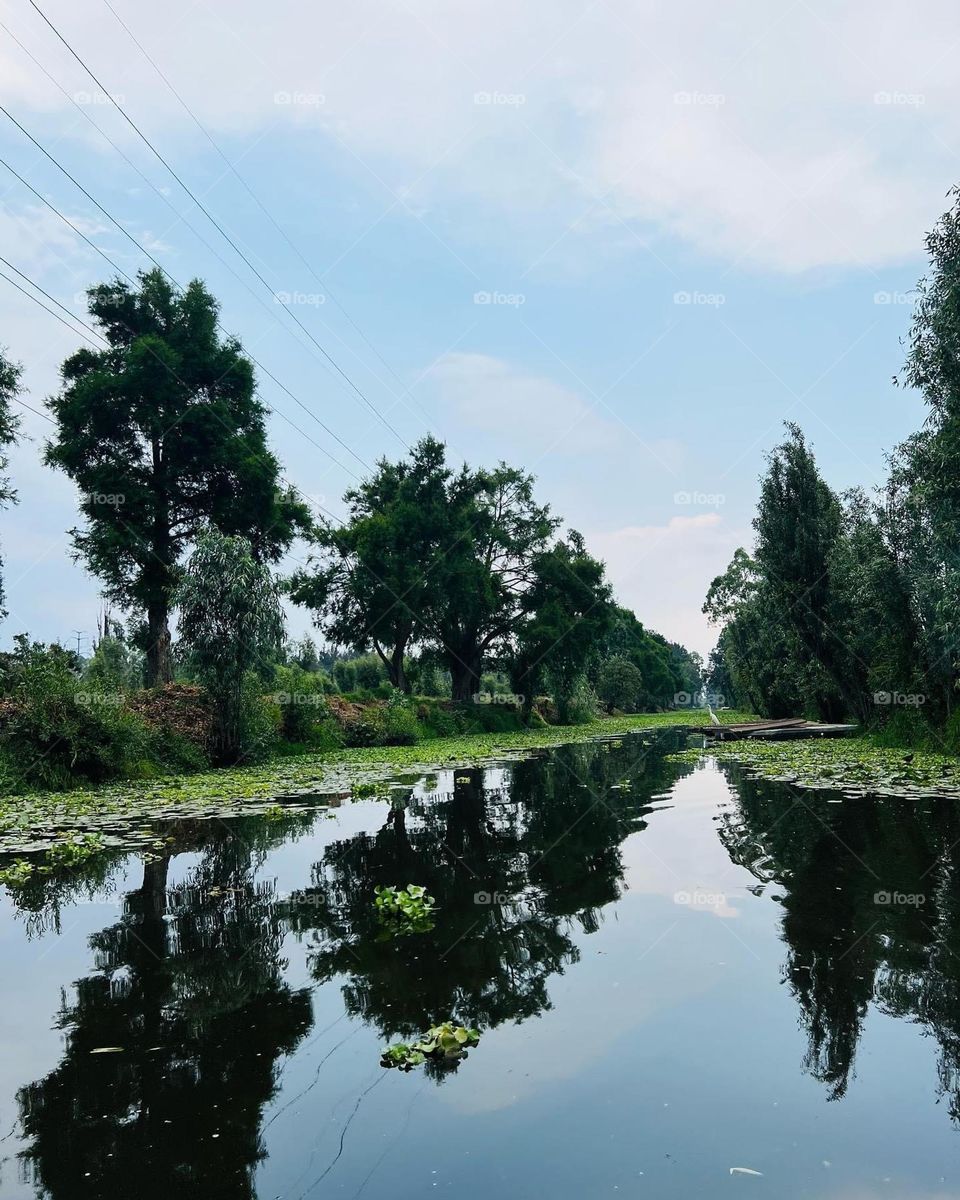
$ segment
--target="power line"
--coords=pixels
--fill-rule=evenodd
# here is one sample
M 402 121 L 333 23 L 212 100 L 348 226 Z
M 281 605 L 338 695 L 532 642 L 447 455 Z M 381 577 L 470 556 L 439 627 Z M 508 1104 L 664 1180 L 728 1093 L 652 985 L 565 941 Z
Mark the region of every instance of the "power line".
M 413 397 L 408 387 L 336 296 L 321 273 L 317 271 L 225 153 L 206 127 L 199 119 L 169 78 L 108 0 L 103 0 L 106 6 L 134 44 L 246 192 L 314 279 L 323 289 L 364 343 L 401 388 L 404 396 Z
M 62 220 L 89 246 L 126 280 L 133 284 L 132 277 L 20 174 L 1 156 L 0 163 L 43 204 Z M 369 471 L 369 465 L 358 454 L 318 417 L 287 387 L 253 355 L 244 351 L 245 355 L 265 374 L 306 412 L 340 445 Z M 143 253 L 148 257 L 179 291 L 183 292 L 183 287 L 121 224 L 78 183 L 78 187 L 117 228 Z M 343 464 L 331 453 L 308 436 L 304 435 L 332 461 L 354 479 L 358 478 L 355 473 Z M 42 151 L 72 181 L 76 183 L 72 176 L 47 151 Z M 0 111 L 9 117 L 19 128 L 23 128 L 0 104 Z M 28 132 L 24 130 L 30 140 L 43 149 Z M 217 327 L 226 335 L 221 323 L 217 320 Z
M 13 271 L 65 313 L 75 322 L 83 328 L 87 330 L 96 337 L 100 338 L 102 342 L 106 343 L 106 340 L 102 334 L 90 325 L 77 316 L 70 310 L 27 275 L 0 254 L 0 262 Z M 285 421 L 298 433 L 323 453 L 329 455 L 329 453 L 295 423 L 281 411 L 269 406 L 265 406 L 268 412 L 279 417 Z M 6 275 L 0 272 L 0 275 L 26 295 L 32 299 L 58 319 L 62 321 L 58 314 L 48 308 Z M 341 464 L 335 459 L 331 459 L 346 471 L 351 474 L 348 469 Z M 94 348 L 98 348 L 95 343 L 91 342 L 89 338 L 85 338 Z M 168 370 L 172 369 L 165 363 L 164 363 Z M 68 325 L 73 332 L 78 332 Z M 84 337 L 81 333 L 79 336 Z M 64 320 L 64 324 L 68 323 Z
M 55 311 L 47 306 L 40 300 L 29 292 L 20 284 L 4 272 L 0 271 L 0 278 L 4 279 L 20 292 L 36 303 L 71 331 L 75 336 L 79 336 L 96 348 L 96 344 L 89 339 Z
M 20 292 L 62 323 L 75 334 L 82 337 L 97 349 L 97 346 L 72 326 L 61 316 L 1 270 L 0 271 L 0 278 L 4 279 Z M 310 497 L 282 474 L 279 477 L 281 481 L 286 484 L 304 500 L 312 505 L 338 524 L 342 524 L 341 520 L 323 505 Z M 55 420 L 47 414 L 32 407 L 17 396 L 12 396 L 13 401 L 27 410 L 52 424 L 58 424 Z M 57 301 L 31 280 L 22 272 L 4 259 L 0 258 L 5 263 L 45 295 L 66 312 L 70 312 L 61 303 Z M 267 409 L 281 416 L 304 436 L 308 437 L 282 413 Z M 162 359 L 158 359 L 165 368 L 175 374 L 169 366 Z M 80 324 L 84 324 L 79 318 L 73 317 Z M 92 330 L 98 336 L 102 338 L 96 331 Z M 84 327 L 90 329 L 91 327 L 84 325 Z
M 129 125 L 238 255 L 264 287 L 276 298 L 273 288 L 220 223 L 108 90 L 97 76 L 44 13 L 35 0 L 28 1 L 59 40 Z M 295 313 L 285 306 L 281 307 L 319 350 L 360 399 L 391 433 L 407 448 L 406 443 L 400 434 L 308 329 Z

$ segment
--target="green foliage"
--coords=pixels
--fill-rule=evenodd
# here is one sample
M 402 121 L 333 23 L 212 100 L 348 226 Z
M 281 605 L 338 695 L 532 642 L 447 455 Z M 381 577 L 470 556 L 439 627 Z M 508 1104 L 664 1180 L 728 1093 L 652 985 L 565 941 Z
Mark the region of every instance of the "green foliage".
M 128 709 L 121 695 L 93 693 L 78 677 L 74 668 L 76 656 L 60 647 L 31 644 L 21 635 L 7 672 L 7 699 L 0 707 L 0 789 L 5 792 L 23 792 L 32 788 L 67 789 L 80 779 L 96 782 L 138 774 L 149 751 L 149 733 L 145 724 Z
M 305 669 L 295 662 L 275 666 L 269 699 L 278 706 L 280 715 L 279 728 L 281 737 L 286 743 L 319 749 L 328 749 L 340 744 L 341 740 L 326 702 L 327 678 L 322 672 Z
M 259 699 L 259 679 L 271 674 L 283 640 L 283 622 L 277 589 L 268 567 L 254 558 L 249 540 L 210 529 L 200 536 L 175 595 L 180 611 L 180 637 L 191 667 L 211 695 L 216 719 L 214 735 L 215 755 L 220 762 L 260 754 L 271 738 L 269 718 Z
M 416 1042 L 411 1044 L 398 1043 L 385 1050 L 381 1057 L 381 1066 L 408 1071 L 425 1062 L 428 1057 L 453 1062 L 466 1056 L 467 1050 L 479 1043 L 480 1035 L 478 1030 L 455 1025 L 451 1021 L 431 1028 Z
M 386 932 L 391 936 L 417 934 L 430 931 L 434 926 L 431 915 L 435 907 L 435 898 L 429 895 L 423 886 L 408 884 L 405 889 L 393 885 L 385 887 L 375 887 L 375 907 Z
M 597 696 L 610 712 L 619 709 L 625 712 L 636 712 L 639 708 L 644 690 L 643 677 L 639 669 L 627 658 L 620 656 L 613 656 L 603 662 L 597 677 Z
M 256 397 L 252 366 L 236 340 L 218 335 L 218 303 L 198 279 L 178 293 L 158 269 L 140 275 L 136 287 L 119 280 L 89 289 L 88 309 L 107 345 L 104 350 L 82 348 L 62 363 L 62 390 L 48 402 L 57 430 L 46 449 L 46 462 L 64 471 L 80 490 L 84 528 L 72 530 L 73 544 L 110 599 L 146 615 L 148 683 L 172 680 L 168 624 L 172 593 L 179 579 L 182 556 L 206 526 L 249 538 L 260 561 L 277 559 L 297 532 L 310 526 L 309 512 L 290 490 L 280 487 L 278 463 L 266 445 L 265 408 Z
M 80 834 L 64 836 L 51 846 L 46 855 L 46 864 L 53 869 L 69 868 L 80 865 L 104 849 L 103 837 L 95 833 Z
M 561 708 L 561 724 L 583 725 L 595 721 L 599 711 L 598 698 L 586 675 L 581 675 L 574 680 Z

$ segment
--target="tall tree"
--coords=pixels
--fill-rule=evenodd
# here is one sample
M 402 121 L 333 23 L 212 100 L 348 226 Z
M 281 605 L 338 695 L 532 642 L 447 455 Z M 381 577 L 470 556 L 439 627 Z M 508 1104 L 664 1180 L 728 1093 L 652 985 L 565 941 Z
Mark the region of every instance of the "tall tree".
M 413 640 L 422 636 L 428 623 L 425 614 L 431 590 L 436 586 L 431 570 L 445 550 L 450 536 L 448 491 L 452 477 L 442 444 L 428 435 L 413 448 L 409 459 L 394 463 L 381 459 L 373 476 L 345 494 L 349 517 L 341 527 L 320 524 L 311 537 L 320 554 L 306 569 L 295 574 L 290 584 L 293 601 L 311 608 L 324 635 L 336 644 L 362 652 L 372 647 L 386 667 L 392 686 L 410 691 L 403 661 Z
M 7 448 L 16 442 L 19 426 L 19 417 L 12 411 L 12 405 L 21 389 L 20 383 L 22 371 L 22 367 L 8 359 L 0 347 L 0 507 L 16 502 L 16 493 L 7 474 L 8 464 Z M 0 579 L 0 618 L 7 616 L 6 610 L 3 606 L 5 597 L 2 581 Z
M 535 563 L 534 580 L 522 603 L 527 618 L 518 630 L 513 679 L 515 689 L 524 696 L 525 709 L 529 710 L 540 679 L 548 679 L 562 722 L 568 719 L 568 703 L 578 679 L 584 675 L 595 656 L 613 620 L 612 594 L 603 563 L 588 554 L 581 534 L 571 530 L 566 541 L 560 540 L 541 554 Z
M 144 613 L 147 625 L 147 682 L 152 685 L 172 680 L 169 625 L 171 598 L 186 550 L 206 523 L 249 539 L 258 558 L 273 561 L 310 522 L 307 508 L 280 484 L 278 462 L 267 447 L 264 405 L 257 399 L 252 366 L 236 340 L 219 336 L 217 302 L 198 279 L 177 293 L 159 270 L 140 274 L 136 288 L 120 280 L 89 289 L 88 308 L 108 346 L 103 350 L 81 349 L 63 362 L 61 391 L 47 402 L 58 428 L 46 449 L 46 462 L 63 470 L 79 487 L 85 527 L 71 531 L 77 555 L 104 583 L 107 598 Z
M 430 635 L 452 678 L 452 699 L 466 702 L 477 692 L 485 657 L 508 646 L 512 636 L 519 630 L 528 593 L 538 579 L 537 569 L 559 524 L 547 506 L 538 505 L 533 496 L 533 477 L 502 462 L 496 469 L 459 474 L 448 486 L 449 529 L 447 547 L 435 570 L 428 611 Z
M 841 530 L 841 504 L 820 475 L 812 453 L 799 426 L 787 422 L 787 438 L 770 454 L 767 475 L 762 479 L 760 500 L 754 526 L 757 533 L 756 559 L 781 620 L 790 624 L 810 661 L 822 667 L 836 689 L 852 709 L 857 698 L 846 673 L 847 650 L 833 624 L 830 562 Z M 828 693 L 814 697 L 820 717 L 833 721 L 842 715 L 841 707 Z

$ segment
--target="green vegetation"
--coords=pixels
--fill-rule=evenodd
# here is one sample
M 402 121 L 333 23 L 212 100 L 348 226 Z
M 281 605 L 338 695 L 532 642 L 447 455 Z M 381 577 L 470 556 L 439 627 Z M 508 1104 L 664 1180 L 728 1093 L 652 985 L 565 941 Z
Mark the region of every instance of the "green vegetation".
M 431 1028 L 416 1042 L 411 1044 L 398 1043 L 391 1046 L 381 1055 L 381 1065 L 387 1068 L 398 1068 L 403 1071 L 409 1071 L 431 1058 L 452 1062 L 465 1057 L 468 1048 L 479 1044 L 480 1035 L 477 1030 L 455 1025 L 450 1021 Z
M 856 488 L 839 497 L 824 481 L 801 429 L 788 423 L 786 439 L 772 452 L 761 486 L 754 551 L 738 550 L 726 572 L 713 582 L 703 608 L 722 629 L 709 669 L 710 686 L 732 702 L 771 717 L 804 713 L 829 721 L 854 720 L 867 729 L 882 730 L 884 742 L 958 752 L 960 729 L 955 699 L 960 680 L 960 575 L 955 555 L 960 535 L 960 356 L 960 310 L 955 302 L 960 274 L 960 198 L 953 192 L 953 205 L 928 237 L 929 275 L 920 282 L 902 382 L 921 391 L 929 409 L 925 426 L 892 452 L 888 484 L 875 499 Z M 755 752 L 791 760 L 805 752 L 777 745 Z M 854 753 L 849 743 L 823 754 Z
M 154 686 L 174 679 L 168 620 L 183 555 L 207 525 L 250 538 L 260 559 L 275 560 L 310 521 L 309 510 L 290 490 L 280 486 L 279 465 L 267 447 L 264 405 L 256 398 L 253 368 L 236 339 L 218 336 L 218 303 L 197 279 L 179 293 L 157 269 L 139 275 L 138 288 L 119 279 L 88 290 L 88 310 L 107 346 L 104 350 L 81 348 L 62 364 L 62 391 L 47 403 L 58 428 L 46 451 L 46 462 L 64 471 L 78 487 L 85 528 L 71 531 L 76 552 L 103 583 L 107 598 L 131 610 L 144 622 L 141 641 L 146 655 L 146 682 Z
M 750 740 L 712 745 L 705 750 L 691 749 L 670 756 L 674 761 L 697 762 L 705 753 L 724 763 L 735 764 L 754 777 L 790 784 L 806 789 L 833 789 L 849 797 L 870 795 L 923 796 L 960 796 L 960 763 L 955 756 L 929 751 L 911 751 L 882 745 L 876 736 L 838 739 L 811 739 L 777 742 Z
M 24 848 L 42 849 L 59 830 L 108 829 L 107 845 L 122 827 L 122 844 L 151 846 L 157 836 L 154 829 L 130 829 L 130 822 L 196 815 L 235 815 L 245 812 L 264 812 L 282 798 L 287 808 L 298 799 L 312 806 L 329 796 L 384 797 L 390 782 L 402 778 L 414 780 L 435 769 L 475 766 L 486 761 L 514 758 L 530 750 L 676 726 L 677 713 L 661 713 L 603 719 L 584 726 L 562 728 L 545 726 L 520 732 L 473 734 L 434 739 L 423 745 L 361 747 L 284 757 L 259 766 L 236 767 L 63 792 L 52 791 L 0 798 L 0 850 L 20 854 Z M 707 723 L 707 713 L 699 711 L 684 718 L 694 723 Z M 744 714 L 724 713 L 724 720 L 744 719 Z
M 428 895 L 425 887 L 408 883 L 406 889 L 393 886 L 375 887 L 375 906 L 380 920 L 388 936 L 399 936 L 428 932 L 434 928 L 431 915 L 435 907 L 435 897 Z

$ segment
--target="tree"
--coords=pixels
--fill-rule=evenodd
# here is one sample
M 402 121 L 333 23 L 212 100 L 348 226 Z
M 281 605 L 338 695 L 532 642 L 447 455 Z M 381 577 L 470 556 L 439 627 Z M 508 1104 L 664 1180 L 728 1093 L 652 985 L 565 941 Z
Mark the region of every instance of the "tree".
M 212 529 L 200 535 L 174 597 L 180 609 L 180 639 L 192 667 L 212 697 L 216 718 L 218 759 L 231 762 L 250 749 L 249 675 L 268 676 L 281 650 L 284 632 L 278 589 L 267 567 L 256 560 L 249 540 L 238 536 L 228 536 Z
M 604 661 L 599 673 L 597 683 L 597 695 L 606 706 L 609 714 L 618 708 L 626 712 L 636 712 L 640 704 L 644 688 L 643 678 L 638 668 L 628 659 L 616 655 Z
M 538 556 L 534 565 L 533 583 L 522 599 L 526 619 L 518 630 L 513 679 L 515 691 L 523 695 L 525 708 L 529 711 L 540 677 L 548 678 L 562 723 L 568 720 L 568 702 L 574 693 L 577 682 L 586 672 L 611 624 L 613 612 L 610 585 L 606 582 L 604 564 L 588 554 L 582 536 L 571 530 L 566 541 L 559 541 Z
M 20 383 L 22 372 L 22 366 L 9 360 L 0 347 L 0 507 L 16 502 L 16 492 L 7 476 L 8 460 L 6 449 L 16 442 L 19 428 L 19 417 L 14 414 L 11 407 L 21 389 Z M 7 616 L 3 603 L 5 598 L 2 582 L 0 580 L 0 618 Z
M 62 389 L 47 402 L 58 429 L 46 448 L 46 463 L 61 469 L 79 486 L 85 527 L 71 531 L 77 556 L 104 582 L 108 599 L 145 613 L 147 628 L 147 683 L 152 686 L 172 680 L 169 626 L 171 600 L 185 552 L 206 524 L 249 539 L 258 560 L 273 561 L 310 522 L 308 509 L 280 484 L 278 463 L 266 445 L 265 408 L 256 397 L 252 365 L 235 339 L 218 336 L 218 303 L 198 279 L 177 293 L 159 270 L 140 274 L 136 288 L 120 280 L 89 289 L 88 308 L 108 346 L 104 350 L 80 349 L 61 367 Z
M 318 526 L 311 537 L 321 556 L 311 560 L 310 569 L 296 573 L 290 583 L 293 601 L 311 608 L 324 635 L 335 643 L 362 652 L 372 647 L 384 664 L 394 687 L 410 691 L 403 662 L 412 641 L 425 632 L 425 611 L 430 591 L 436 586 L 430 570 L 446 548 L 449 536 L 448 488 L 453 474 L 445 463 L 444 445 L 428 436 L 415 445 L 408 460 L 392 463 L 381 459 L 373 476 L 344 495 L 350 517 L 340 528 L 328 523 Z
M 433 572 L 434 583 L 426 610 L 428 633 L 452 678 L 452 700 L 466 703 L 477 692 L 486 656 L 508 648 L 512 636 L 518 631 L 527 608 L 527 595 L 538 580 L 538 567 L 560 522 L 547 507 L 538 505 L 533 498 L 534 478 L 503 463 L 493 470 L 464 471 L 450 481 L 447 490 L 448 534 L 446 547 Z
M 812 663 L 821 666 L 836 693 L 853 709 L 858 695 L 847 674 L 848 654 L 833 625 L 830 563 L 841 528 L 841 511 L 839 501 L 820 475 L 813 456 L 798 425 L 787 423 L 788 437 L 770 454 L 767 475 L 761 480 L 761 495 L 754 527 L 757 533 L 756 559 L 775 608 L 795 632 L 801 647 Z M 818 713 L 824 720 L 835 720 L 842 715 L 842 705 L 829 691 L 820 691 L 813 698 Z

